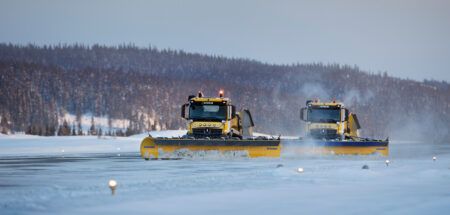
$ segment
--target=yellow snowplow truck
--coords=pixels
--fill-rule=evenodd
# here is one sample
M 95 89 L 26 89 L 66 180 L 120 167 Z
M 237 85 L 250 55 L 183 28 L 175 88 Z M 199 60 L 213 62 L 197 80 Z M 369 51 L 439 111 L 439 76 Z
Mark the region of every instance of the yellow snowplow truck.
M 219 154 L 224 156 L 241 157 L 280 157 L 280 139 L 271 137 L 253 136 L 253 129 L 254 125 L 252 117 L 249 110 L 244 109 L 236 113 L 236 109 L 229 98 L 225 98 L 222 89 L 217 97 L 204 97 L 200 91 L 197 96 L 192 95 L 188 97 L 188 103 L 181 106 L 181 117 L 187 121 L 187 134 L 181 137 L 165 138 L 154 138 L 150 136 L 145 138 L 141 143 L 140 154 L 145 159 L 173 159 L 185 157 L 206 156 L 211 154 L 215 157 Z
M 301 120 L 307 122 L 305 129 L 306 129 L 306 137 L 316 139 L 323 139 L 328 140 L 337 139 L 341 140 L 350 139 L 355 140 L 359 139 L 359 130 L 361 127 L 356 114 L 352 113 L 341 103 L 335 101 L 329 102 L 321 102 L 318 100 L 314 101 L 310 100 L 306 102 L 306 107 L 301 108 L 300 116 Z
M 305 129 L 306 136 L 298 141 L 286 141 L 282 143 L 286 145 L 305 146 L 300 148 L 309 152 L 313 152 L 337 154 L 355 154 L 359 155 L 378 154 L 386 156 L 389 154 L 388 148 L 389 140 L 379 140 L 360 137 L 359 130 L 361 127 L 356 114 L 350 112 L 342 103 L 334 101 L 330 102 L 321 102 L 318 100 L 308 100 L 305 107 L 301 108 L 300 115 L 301 120 L 306 122 Z

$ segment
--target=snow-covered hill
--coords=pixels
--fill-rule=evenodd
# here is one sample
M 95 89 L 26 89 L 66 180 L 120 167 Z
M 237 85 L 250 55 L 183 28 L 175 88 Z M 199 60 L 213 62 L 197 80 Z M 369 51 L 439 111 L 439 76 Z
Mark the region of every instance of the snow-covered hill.
M 238 109 L 245 108 L 251 111 L 257 130 L 265 132 L 286 135 L 300 135 L 304 124 L 299 119 L 299 110 L 307 99 L 336 100 L 344 102 L 347 108 L 357 114 L 362 127 L 362 136 L 385 139 L 388 135 L 391 139 L 430 140 L 444 142 L 449 139 L 450 115 L 450 83 L 435 81 L 416 81 L 391 77 L 384 73 L 373 74 L 362 70 L 355 66 L 314 63 L 310 64 L 274 65 L 243 59 L 229 58 L 188 53 L 177 50 L 159 50 L 155 48 L 141 48 L 133 46 L 111 47 L 95 45 L 91 47 L 75 45 L 45 46 L 4 44 L 0 44 L 0 132 L 19 131 L 26 131 L 31 134 L 54 135 L 54 129 L 60 126 L 60 121 L 68 113 L 75 115 L 90 126 L 90 118 L 82 119 L 88 112 L 99 118 L 107 116 L 111 121 L 111 127 L 129 127 L 134 133 L 149 130 L 179 129 L 185 127 L 185 121 L 179 116 L 180 108 L 189 95 L 196 94 L 200 89 L 207 96 L 216 96 L 219 89 L 225 89 L 225 96 L 230 98 Z M 102 124 L 110 124 L 105 119 Z

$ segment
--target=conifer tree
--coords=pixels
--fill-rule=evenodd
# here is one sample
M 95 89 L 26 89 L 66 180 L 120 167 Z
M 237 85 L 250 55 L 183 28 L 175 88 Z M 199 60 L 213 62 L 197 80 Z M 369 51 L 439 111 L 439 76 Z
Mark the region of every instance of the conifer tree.
M 79 124 L 77 125 L 78 129 L 77 135 L 82 136 L 83 134 L 82 127 L 81 126 L 81 122 L 80 121 L 76 122 Z
M 2 134 L 8 134 L 9 130 L 10 130 L 9 128 L 9 124 L 7 119 L 6 116 L 2 116 L 1 118 L 0 125 L 1 130 L 0 131 Z
M 95 126 L 94 118 L 92 115 L 91 120 L 91 126 L 89 130 L 89 134 L 92 135 L 96 135 L 97 133 Z

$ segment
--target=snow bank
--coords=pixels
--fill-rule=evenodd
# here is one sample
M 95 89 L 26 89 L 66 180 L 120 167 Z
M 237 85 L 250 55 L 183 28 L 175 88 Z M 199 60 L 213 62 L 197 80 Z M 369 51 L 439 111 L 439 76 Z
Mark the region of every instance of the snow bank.
M 56 136 L 46 137 L 31 135 L 17 134 L 15 135 L 0 135 L 0 156 L 9 156 L 42 155 L 67 155 L 85 153 L 110 153 L 139 152 L 140 141 L 149 134 L 141 134 L 128 137 L 117 137 L 103 136 L 99 138 L 96 136 Z M 155 137 L 166 137 L 181 136 L 187 132 L 184 130 L 168 130 L 164 131 L 153 131 L 149 133 Z

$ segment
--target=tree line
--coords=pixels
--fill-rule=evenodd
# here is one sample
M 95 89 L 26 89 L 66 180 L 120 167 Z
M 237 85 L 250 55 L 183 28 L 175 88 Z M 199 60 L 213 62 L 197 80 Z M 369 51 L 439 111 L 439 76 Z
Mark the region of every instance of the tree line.
M 450 86 L 447 82 L 430 80 L 418 81 L 392 77 L 385 73 L 368 73 L 355 66 L 316 63 L 308 64 L 274 65 L 247 59 L 238 59 L 204 55 L 176 50 L 161 50 L 154 47 L 140 48 L 129 44 L 115 47 L 96 45 L 92 46 L 74 45 L 41 46 L 29 45 L 0 44 L 0 131 L 4 133 L 23 131 L 40 135 L 57 135 L 62 125 L 65 134 L 74 130 L 78 134 L 78 125 L 82 116 L 88 113 L 94 116 L 108 117 L 108 121 L 116 119 L 126 119 L 129 123 L 121 131 L 126 135 L 160 129 L 177 129 L 185 127 L 185 123 L 179 116 L 180 106 L 187 101 L 187 96 L 202 91 L 208 96 L 215 96 L 219 89 L 224 89 L 227 96 L 240 108 L 247 108 L 251 110 L 258 131 L 274 134 L 293 135 L 301 134 L 304 126 L 299 119 L 299 110 L 309 98 L 318 98 L 325 100 L 337 99 L 344 102 L 351 111 L 357 113 L 363 127 L 363 135 L 371 137 L 388 137 L 408 133 L 408 128 L 413 133 L 436 134 L 432 138 L 445 140 L 449 138 L 450 116 Z M 67 113 L 77 116 L 75 122 L 64 124 L 63 116 Z M 109 129 L 101 133 L 114 132 Z

